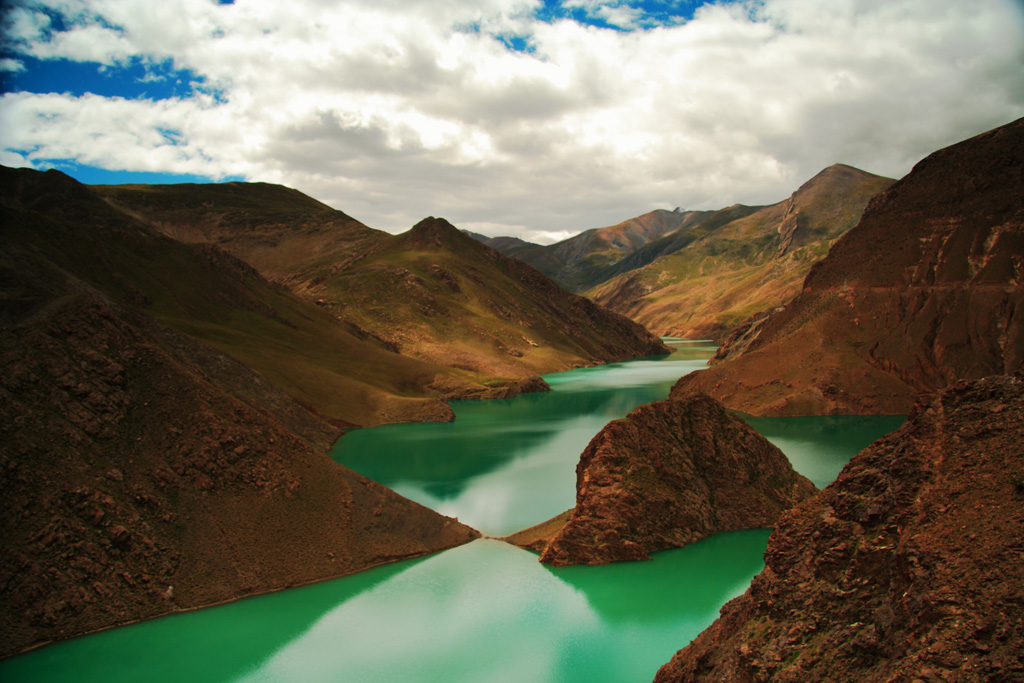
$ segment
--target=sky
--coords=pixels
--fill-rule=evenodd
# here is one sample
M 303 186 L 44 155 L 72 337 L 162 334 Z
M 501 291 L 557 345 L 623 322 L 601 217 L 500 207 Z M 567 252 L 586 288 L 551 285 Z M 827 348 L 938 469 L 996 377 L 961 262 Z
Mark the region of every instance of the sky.
M 426 216 L 441 216 L 463 229 L 548 243 L 661 208 L 707 209 L 778 202 L 826 166 L 839 162 L 898 179 L 930 152 L 1024 116 L 1024 0 L 472 0 L 3 0 L 0 33 L 0 165 L 58 169 L 86 183 L 263 181 L 291 186 L 376 228 L 401 233 Z

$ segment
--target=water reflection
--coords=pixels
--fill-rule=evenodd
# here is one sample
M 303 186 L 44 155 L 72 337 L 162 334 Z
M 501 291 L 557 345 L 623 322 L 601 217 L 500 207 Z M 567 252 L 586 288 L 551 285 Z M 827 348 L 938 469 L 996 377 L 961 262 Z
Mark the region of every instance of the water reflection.
M 604 623 L 625 626 L 631 624 L 677 623 L 681 619 L 698 624 L 707 624 L 715 618 L 721 605 L 730 598 L 745 590 L 751 579 L 763 566 L 763 553 L 770 531 L 758 529 L 717 534 L 681 549 L 655 553 L 650 562 L 624 562 L 598 567 L 576 566 L 545 569 L 583 594 Z
M 552 388 L 551 393 L 525 395 L 511 400 L 452 402 L 457 421 L 445 424 L 400 424 L 353 431 L 338 442 L 331 453 L 336 460 L 414 500 L 493 535 L 504 535 L 540 522 L 573 506 L 575 497 L 575 467 L 582 449 L 609 421 L 623 417 L 639 405 L 663 399 L 680 376 L 703 367 L 717 348 L 710 342 L 690 343 L 676 342 L 677 350 L 671 355 L 577 370 L 545 376 Z
M 882 436 L 899 428 L 906 421 L 906 416 L 837 416 L 766 418 L 741 415 L 750 425 L 786 454 L 794 468 L 809 479 L 819 488 L 823 488 L 835 480 L 841 470 L 852 457 Z
M 245 599 L 228 604 L 192 612 L 172 615 L 55 644 L 0 662 L 0 679 L 6 683 L 116 683 L 200 681 L 229 681 L 251 670 L 272 654 L 299 638 L 336 606 L 376 589 L 424 560 L 419 559 L 384 566 L 344 578 Z
M 652 562 L 549 569 L 539 564 L 535 555 L 496 541 L 482 540 L 420 560 L 395 564 L 348 577 L 80 638 L 0 662 L 0 681 L 241 681 L 374 681 L 430 683 L 434 681 L 537 681 L 543 683 L 652 680 L 657 668 L 713 621 L 721 604 L 743 591 L 760 567 L 768 532 L 758 530 L 717 535 L 683 549 L 656 554 Z M 554 392 L 506 401 L 458 404 L 456 423 L 386 427 L 359 431 L 344 439 L 343 461 L 419 500 L 495 534 L 517 530 L 562 512 L 573 504 L 576 460 L 588 440 L 609 420 L 622 416 L 638 404 L 663 398 L 678 376 L 701 367 L 714 348 L 709 344 L 680 344 L 683 351 L 667 359 L 584 369 L 549 378 Z M 904 418 L 745 418 L 790 456 L 796 468 L 821 486 L 832 480 L 850 455 L 901 423 Z
M 768 532 L 741 532 L 721 536 L 685 549 L 658 554 L 652 562 L 548 570 L 538 563 L 535 555 L 496 541 L 482 540 L 431 558 L 373 590 L 334 607 L 309 629 L 237 680 L 241 683 L 272 681 L 514 681 L 560 682 L 650 680 L 659 666 L 710 622 L 723 602 L 743 591 L 760 567 Z

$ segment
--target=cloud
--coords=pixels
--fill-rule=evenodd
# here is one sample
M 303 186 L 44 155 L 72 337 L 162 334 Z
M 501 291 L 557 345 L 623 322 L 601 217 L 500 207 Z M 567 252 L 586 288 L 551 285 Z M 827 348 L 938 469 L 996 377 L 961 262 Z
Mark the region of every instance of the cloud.
M 704 5 L 688 20 L 655 20 L 629 3 L 581 0 L 565 3 L 624 31 L 562 18 L 540 21 L 538 0 L 404 1 L 249 0 L 226 6 L 203 0 L 24 0 L 5 17 L 5 36 L 19 54 L 117 64 L 132 59 L 191 71 L 221 97 L 203 93 L 158 101 L 8 92 L 0 101 L 0 140 L 8 155 L 21 155 L 39 165 L 68 159 L 109 168 L 242 177 L 291 185 L 382 230 L 403 231 L 425 215 L 442 215 L 454 223 L 538 239 L 616 223 L 660 205 L 705 208 L 779 201 L 825 166 L 842 161 L 876 173 L 899 177 L 929 152 L 1024 115 L 1024 12 L 1014 0 L 771 0 Z M 508 36 L 520 37 L 527 50 L 509 49 Z M 64 30 L 56 30 L 48 17 L 60 14 Z

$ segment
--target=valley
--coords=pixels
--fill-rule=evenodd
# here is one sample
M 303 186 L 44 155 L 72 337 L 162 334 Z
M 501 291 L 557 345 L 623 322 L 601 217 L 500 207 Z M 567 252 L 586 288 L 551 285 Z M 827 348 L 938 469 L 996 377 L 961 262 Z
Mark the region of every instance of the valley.
M 331 680 L 350 670 L 378 680 L 489 678 L 514 666 L 533 680 L 720 680 L 1011 680 L 1024 670 L 1017 605 L 1021 480 L 1021 374 L 1024 369 L 1024 118 L 933 153 L 897 182 L 839 164 L 824 170 L 779 204 L 706 211 L 659 211 L 547 247 L 465 233 L 442 218 L 426 217 L 402 234 L 383 233 L 287 187 L 259 184 L 86 186 L 57 171 L 0 168 L 0 316 L 3 539 L 0 675 L 6 680 L 154 678 L 161 665 L 143 652 L 154 637 L 192 645 L 252 619 L 255 644 L 214 672 L 218 680 Z M 417 641 L 425 623 L 440 623 L 435 639 Z M 466 646 L 493 656 L 467 662 Z M 203 672 L 202 655 L 178 668 Z

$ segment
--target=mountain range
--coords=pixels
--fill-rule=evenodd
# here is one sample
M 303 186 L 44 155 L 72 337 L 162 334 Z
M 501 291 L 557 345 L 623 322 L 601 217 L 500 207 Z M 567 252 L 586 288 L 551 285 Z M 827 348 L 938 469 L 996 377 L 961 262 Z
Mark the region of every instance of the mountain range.
M 550 246 L 533 245 L 514 238 L 476 236 L 502 252 L 532 264 L 572 291 L 577 291 L 607 307 L 628 316 L 661 335 L 722 340 L 746 319 L 783 304 L 795 295 L 811 266 L 826 254 L 833 241 L 856 224 L 870 199 L 894 182 L 839 163 L 822 171 L 783 201 L 769 206 L 747 206 L 740 204 L 713 211 L 656 210 L 614 226 L 590 230 Z

